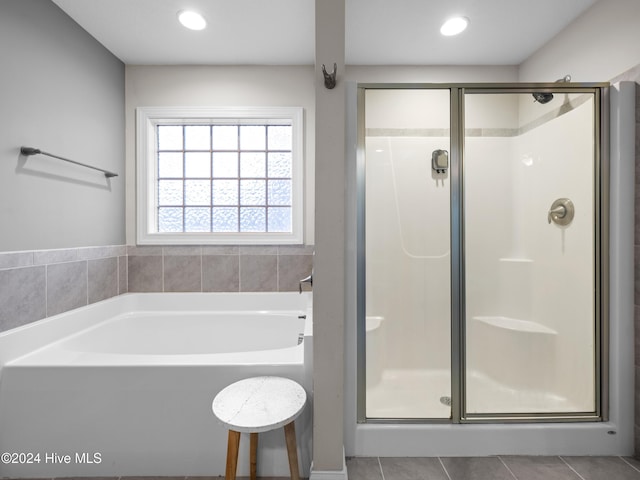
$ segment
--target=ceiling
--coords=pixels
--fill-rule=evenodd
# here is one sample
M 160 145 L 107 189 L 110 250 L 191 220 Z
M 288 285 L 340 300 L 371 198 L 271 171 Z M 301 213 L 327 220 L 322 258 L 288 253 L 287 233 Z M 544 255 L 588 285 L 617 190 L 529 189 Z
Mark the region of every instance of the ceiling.
M 314 0 L 52 0 L 64 11 L 108 49 L 126 64 L 291 65 L 314 64 Z M 352 65 L 518 65 L 551 39 L 597 0 L 346 0 L 346 62 Z M 193 9 L 203 14 L 208 22 L 208 28 L 202 31 L 189 31 L 178 24 L 176 13 L 184 9 Z M 457 37 L 442 37 L 439 32 L 441 22 L 454 15 L 463 15 L 471 19 L 468 29 Z

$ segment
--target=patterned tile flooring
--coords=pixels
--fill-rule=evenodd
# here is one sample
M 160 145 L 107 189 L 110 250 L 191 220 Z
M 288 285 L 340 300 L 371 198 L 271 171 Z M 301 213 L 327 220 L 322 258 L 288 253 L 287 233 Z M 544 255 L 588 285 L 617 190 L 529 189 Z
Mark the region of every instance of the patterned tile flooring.
M 633 480 L 640 480 L 640 461 L 629 457 L 609 457 L 509 456 L 495 456 L 493 457 L 436 457 L 418 458 L 356 457 L 347 459 L 348 480 Z
M 365 457 L 348 457 L 346 462 L 349 480 L 640 480 L 640 460 L 628 457 L 596 456 L 592 457 L 542 456 L 495 456 L 491 457 L 425 457 L 421 458 Z M 224 477 L 214 477 L 151 476 L 147 477 L 77 477 L 73 479 L 50 479 L 53 480 L 218 480 Z M 289 477 L 257 477 L 261 480 L 285 480 Z M 238 477 L 237 480 L 248 480 L 248 477 Z

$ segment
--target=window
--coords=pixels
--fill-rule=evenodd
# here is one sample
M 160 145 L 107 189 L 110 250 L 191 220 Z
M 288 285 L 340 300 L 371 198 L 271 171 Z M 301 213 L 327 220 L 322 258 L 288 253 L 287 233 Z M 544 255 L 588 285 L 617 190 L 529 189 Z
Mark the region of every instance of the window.
M 302 108 L 179 108 L 145 107 L 137 109 L 138 219 L 138 244 L 302 244 L 303 171 L 302 150 Z

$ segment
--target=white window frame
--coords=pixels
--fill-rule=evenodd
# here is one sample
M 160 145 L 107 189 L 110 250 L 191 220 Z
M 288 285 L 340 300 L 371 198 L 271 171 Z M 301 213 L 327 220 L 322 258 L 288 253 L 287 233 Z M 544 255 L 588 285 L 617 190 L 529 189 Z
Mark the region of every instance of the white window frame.
M 234 245 L 303 244 L 303 212 L 304 208 L 303 193 L 304 172 L 303 143 L 303 107 L 137 107 L 136 113 L 137 213 L 137 243 L 141 245 Z M 170 233 L 157 231 L 157 150 L 157 126 L 162 125 L 190 125 L 224 123 L 246 124 L 269 123 L 277 124 L 278 120 L 287 120 L 291 122 L 292 130 L 292 232 L 281 233 L 245 232 L 184 232 Z

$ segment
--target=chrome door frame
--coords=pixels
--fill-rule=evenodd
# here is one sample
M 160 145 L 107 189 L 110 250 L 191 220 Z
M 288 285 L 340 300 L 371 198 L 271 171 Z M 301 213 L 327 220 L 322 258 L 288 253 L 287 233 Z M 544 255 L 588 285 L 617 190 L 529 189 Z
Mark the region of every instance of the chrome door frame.
M 358 423 L 430 423 L 559 422 L 608 421 L 609 399 L 609 253 L 609 83 L 573 83 L 569 85 L 554 83 L 506 83 L 486 84 L 358 83 L 357 88 L 357 149 L 356 153 L 357 243 L 356 249 L 357 273 L 357 351 L 356 355 L 357 373 L 357 398 L 356 417 Z M 586 93 L 594 95 L 594 227 L 595 337 L 595 408 L 594 412 L 523 414 L 465 414 L 465 333 L 464 208 L 464 99 L 466 94 L 497 93 L 534 93 Z M 450 91 L 450 184 L 451 298 L 451 419 L 408 418 L 371 419 L 366 417 L 366 321 L 365 194 L 365 93 L 366 89 L 433 89 Z

